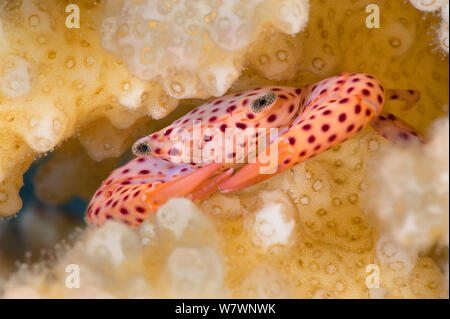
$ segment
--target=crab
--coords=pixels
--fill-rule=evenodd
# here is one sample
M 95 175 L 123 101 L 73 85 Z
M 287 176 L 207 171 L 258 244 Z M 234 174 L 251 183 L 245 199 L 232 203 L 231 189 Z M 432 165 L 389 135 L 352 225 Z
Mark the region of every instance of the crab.
M 369 74 L 343 73 L 314 84 L 300 88 L 277 86 L 266 86 L 227 95 L 201 105 L 163 129 L 140 139 L 133 144 L 132 151 L 137 157 L 121 167 L 114 170 L 95 193 L 87 209 L 86 218 L 88 223 L 99 226 L 109 219 L 121 221 L 133 228 L 138 227 L 147 217 L 156 213 L 159 207 L 173 197 L 188 197 L 195 201 L 203 200 L 215 191 L 228 192 L 236 191 L 261 182 L 317 155 L 351 138 L 369 124 L 382 136 L 395 143 L 423 142 L 424 138 L 412 127 L 394 115 L 382 110 L 386 99 L 396 99 L 405 101 L 405 109 L 412 107 L 421 97 L 418 90 L 385 90 L 379 81 Z M 225 147 L 232 144 L 232 148 Z

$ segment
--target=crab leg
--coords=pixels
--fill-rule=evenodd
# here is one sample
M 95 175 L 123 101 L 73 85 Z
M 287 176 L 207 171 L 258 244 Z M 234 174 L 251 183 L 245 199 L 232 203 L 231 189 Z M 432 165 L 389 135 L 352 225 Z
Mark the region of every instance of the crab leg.
M 382 112 L 379 116 L 375 117 L 370 124 L 379 134 L 394 143 L 402 143 L 416 141 L 423 143 L 425 142 L 425 138 L 414 128 L 404 121 L 396 117 L 394 114 L 386 112 Z M 386 95 L 388 99 L 397 100 L 402 100 L 407 103 L 403 109 L 406 110 L 411 108 L 420 100 L 420 91 L 416 90 L 394 89 L 386 89 Z
M 393 89 L 388 89 L 385 94 L 387 99 L 396 100 L 402 100 L 406 102 L 405 107 L 404 105 L 403 110 L 407 110 L 413 107 L 420 99 L 421 95 L 419 90 Z
M 406 122 L 398 118 L 392 113 L 383 112 L 382 114 L 374 118 L 370 123 L 373 128 L 381 135 L 390 141 L 394 143 L 405 143 L 416 141 L 423 143 L 426 141 L 422 135 Z

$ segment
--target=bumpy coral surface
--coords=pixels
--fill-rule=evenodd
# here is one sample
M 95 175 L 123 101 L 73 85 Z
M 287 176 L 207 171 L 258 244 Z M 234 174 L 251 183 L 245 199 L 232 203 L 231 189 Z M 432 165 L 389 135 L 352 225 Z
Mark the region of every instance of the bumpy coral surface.
M 102 43 L 105 48 L 118 54 L 126 63 L 131 72 L 142 79 L 149 80 L 159 79 L 166 91 L 173 97 L 182 98 L 222 96 L 239 76 L 244 63 L 243 57 L 250 43 L 263 32 L 271 32 L 272 26 L 281 31 L 292 35 L 302 30 L 306 24 L 309 14 L 309 3 L 304 0 L 259 0 L 241 1 L 237 0 L 225 1 L 210 0 L 192 1 L 181 1 L 149 0 L 143 1 L 127 0 L 122 2 L 108 1 L 107 16 L 102 23 Z
M 44 263 L 31 268 L 26 264 L 10 279 L 0 283 L 3 297 L 191 297 L 394 298 L 431 298 L 448 297 L 448 287 L 445 282 L 448 277 L 448 230 L 444 226 L 447 189 L 437 187 L 445 173 L 445 150 L 435 146 L 443 143 L 447 121 L 436 124 L 440 133 L 428 133 L 431 122 L 448 113 L 448 60 L 430 46 L 436 36 L 428 31 L 439 19 L 416 10 L 408 1 L 329 1 L 313 0 L 306 29 L 293 36 L 286 30 L 262 33 L 244 49 L 232 50 L 230 57 L 246 50 L 243 65 L 247 66 L 230 91 L 273 83 L 299 87 L 345 71 L 372 73 L 387 88 L 412 88 L 421 90 L 422 100 L 412 109 L 404 110 L 401 102 L 388 102 L 386 108 L 429 136 L 430 140 L 423 148 L 406 150 L 395 147 L 370 129 L 366 129 L 350 140 L 282 174 L 249 189 L 229 194 L 216 193 L 200 203 L 194 204 L 185 199 L 174 199 L 161 208 L 155 218 L 146 220 L 136 232 L 120 224 L 108 222 L 103 227 L 82 232 L 70 246 L 57 248 L 51 265 Z M 93 174 L 105 161 L 90 164 L 86 155 L 76 155 L 84 149 L 95 153 L 96 141 L 80 139 L 65 149 L 61 148 L 36 177 L 43 199 L 50 202 L 56 199 L 46 198 L 45 194 L 56 194 L 59 202 L 85 189 L 93 189 L 92 182 L 82 174 L 67 173 L 63 168 L 67 161 L 75 172 L 89 171 Z M 164 119 L 133 129 L 137 134 L 158 129 L 178 118 L 204 100 L 183 100 L 175 111 Z M 366 5 L 374 2 L 380 6 L 381 29 L 365 28 Z M 49 180 L 56 176 L 81 176 L 72 187 L 63 188 L 62 196 Z M 138 13 L 113 7 L 112 12 L 102 12 L 100 21 L 109 17 L 124 19 L 126 13 L 138 17 Z M 73 284 L 74 264 L 80 268 L 81 288 L 67 288 L 66 283 Z M 114 82 L 122 73 L 108 66 L 106 79 Z M 133 60 L 127 60 L 124 51 L 117 53 L 133 73 Z M 21 170 L 9 169 L 17 181 L 29 163 L 25 162 Z M 106 128 L 100 123 L 98 142 L 104 141 Z M 426 216 L 428 223 L 419 230 L 413 226 Z M 114 60 L 98 44 L 96 53 Z M 96 104 L 96 97 L 90 94 L 86 105 Z M 409 200 L 409 190 L 415 194 L 415 207 Z M 259 6 L 270 13 L 268 2 L 263 1 Z M 103 36 L 101 27 L 93 24 L 91 28 Z M 131 43 L 138 50 L 143 44 L 137 40 Z M 18 162 L 11 151 L 10 156 L 9 164 Z M 3 35 L 8 25 L 2 16 Z M 100 15 L 96 8 L 90 8 L 92 14 Z M 398 203 L 394 197 L 390 192 L 398 192 Z M 93 133 L 98 125 L 94 122 L 91 127 Z M 404 182 L 409 183 L 407 188 L 399 187 Z M 65 46 L 60 45 L 54 48 L 62 51 Z M 46 222 L 57 227 L 49 217 Z M 217 42 L 212 50 L 220 50 Z M 119 122 L 120 116 L 110 116 L 115 119 Z M 159 77 L 155 82 L 164 84 Z M 391 231 L 400 227 L 402 232 Z M 73 160 L 61 160 L 73 156 Z
M 380 157 L 375 159 L 371 170 L 368 189 L 366 193 L 368 206 L 367 211 L 375 215 L 382 236 L 378 239 L 377 250 L 380 260 L 385 262 L 385 266 L 394 265 L 411 268 L 413 263 L 419 255 L 428 253 L 442 255 L 437 260 L 448 280 L 449 213 L 449 150 L 448 146 L 449 132 L 449 123 L 448 118 L 438 120 L 433 126 L 430 140 L 423 148 L 419 145 L 413 148 L 403 149 L 399 147 L 390 147 Z
M 388 232 L 403 246 L 422 251 L 437 243 L 448 246 L 448 237 L 449 171 L 448 160 L 449 156 L 448 139 L 448 119 L 442 119 L 433 126 L 433 134 L 430 141 L 423 147 L 408 148 L 392 147 L 373 165 L 379 168 L 371 170 L 372 179 L 368 196 L 372 208 L 379 218 L 382 225 L 389 228 Z

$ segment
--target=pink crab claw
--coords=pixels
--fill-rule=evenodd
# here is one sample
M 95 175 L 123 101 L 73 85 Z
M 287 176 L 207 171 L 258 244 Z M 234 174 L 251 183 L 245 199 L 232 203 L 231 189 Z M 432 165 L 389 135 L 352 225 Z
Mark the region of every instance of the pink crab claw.
M 227 179 L 233 174 L 234 170 L 233 168 L 229 168 L 229 169 L 222 173 L 204 182 L 196 188 L 196 190 L 189 195 L 187 197 L 191 199 L 191 200 L 198 201 L 202 200 L 206 198 L 217 190 L 219 185 L 225 180 Z
M 413 127 L 404 121 L 396 117 L 393 113 L 383 112 L 382 114 L 376 117 L 371 121 L 370 125 L 382 136 L 388 140 L 394 143 L 398 144 L 421 143 L 425 143 L 425 137 L 421 134 Z
M 403 110 L 408 110 L 412 108 L 420 99 L 421 96 L 420 91 L 416 90 L 408 89 L 388 89 L 385 94 L 388 99 L 395 100 L 401 100 L 405 102 L 405 104 L 403 108 Z

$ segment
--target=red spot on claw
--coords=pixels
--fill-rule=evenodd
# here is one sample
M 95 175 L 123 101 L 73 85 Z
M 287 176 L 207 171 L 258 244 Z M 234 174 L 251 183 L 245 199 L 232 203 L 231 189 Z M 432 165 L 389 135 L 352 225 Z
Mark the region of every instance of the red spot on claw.
M 277 115 L 273 114 L 269 116 L 267 120 L 268 122 L 272 122 L 276 120 L 276 116 Z
M 338 118 L 340 122 L 344 122 L 345 121 L 347 117 L 345 113 L 341 113 L 339 116 L 339 118 Z
M 135 208 L 137 212 L 142 213 L 144 213 L 145 212 L 145 208 L 140 206 L 136 206 L 136 208 Z
M 297 140 L 293 137 L 290 137 L 289 139 L 289 143 L 292 145 L 294 145 L 296 141 Z
M 232 112 L 236 109 L 236 105 L 232 105 L 227 108 L 227 112 Z
M 378 102 L 381 103 L 383 102 L 383 97 L 380 95 L 378 95 L 377 98 Z
M 368 89 L 364 89 L 361 91 L 363 95 L 368 96 L 370 95 L 370 91 Z
M 248 126 L 246 124 L 242 123 L 238 122 L 240 123 L 236 123 L 236 127 L 238 127 L 238 128 L 243 130 Z

